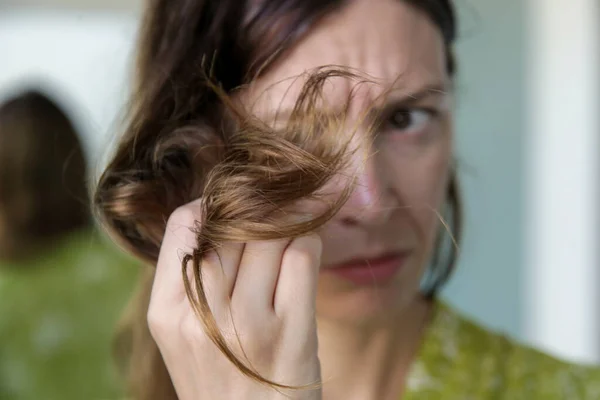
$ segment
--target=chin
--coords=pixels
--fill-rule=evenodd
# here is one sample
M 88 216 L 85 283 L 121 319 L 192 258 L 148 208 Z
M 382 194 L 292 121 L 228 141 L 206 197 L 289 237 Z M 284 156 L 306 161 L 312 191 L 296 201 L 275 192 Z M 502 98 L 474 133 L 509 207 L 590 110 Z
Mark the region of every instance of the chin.
M 356 285 L 346 282 L 340 282 L 338 277 L 320 277 L 317 298 L 317 314 L 320 319 L 325 319 L 352 325 L 370 325 L 374 323 L 389 323 L 397 315 L 402 314 L 419 295 L 419 277 L 408 276 L 404 277 L 398 276 L 394 279 L 384 284 L 363 285 Z

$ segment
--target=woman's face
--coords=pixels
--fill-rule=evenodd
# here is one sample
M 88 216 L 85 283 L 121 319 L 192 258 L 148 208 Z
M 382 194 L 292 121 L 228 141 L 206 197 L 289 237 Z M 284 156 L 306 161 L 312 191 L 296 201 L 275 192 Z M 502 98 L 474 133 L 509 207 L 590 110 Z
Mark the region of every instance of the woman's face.
M 302 87 L 302 78 L 296 78 L 307 71 L 326 65 L 342 65 L 365 73 L 376 82 L 358 84 L 349 80 L 335 79 L 325 85 L 325 95 L 328 107 L 343 106 L 352 93 L 352 99 L 347 120 L 361 121 L 367 107 L 381 108 L 381 123 L 370 145 L 353 155 L 352 172 L 358 173 L 355 189 L 342 210 L 322 229 L 323 251 L 317 303 L 319 317 L 331 318 L 352 323 L 390 315 L 390 312 L 400 312 L 418 296 L 420 281 L 433 249 L 440 225 L 436 212 L 443 204 L 448 181 L 451 150 L 450 79 L 447 73 L 444 44 L 440 31 L 424 14 L 399 0 L 354 0 L 343 9 L 326 18 L 241 96 L 257 115 L 272 115 L 292 107 Z M 373 135 L 366 129 L 358 130 L 357 135 Z

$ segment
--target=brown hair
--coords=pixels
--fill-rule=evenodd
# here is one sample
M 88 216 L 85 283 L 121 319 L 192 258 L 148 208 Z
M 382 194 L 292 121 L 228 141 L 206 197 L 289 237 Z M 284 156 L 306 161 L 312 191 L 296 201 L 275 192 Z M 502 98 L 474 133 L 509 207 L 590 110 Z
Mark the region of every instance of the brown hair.
M 9 259 L 31 256 L 32 250 L 66 234 L 91 224 L 86 177 L 86 165 L 83 150 L 76 131 L 66 115 L 54 102 L 39 92 L 31 91 L 10 99 L 0 107 L 0 227 L 2 231 L 0 243 L 0 257 Z
M 126 129 L 115 155 L 100 179 L 94 201 L 106 226 L 131 251 L 151 264 L 155 264 L 168 217 L 178 207 L 203 196 L 203 224 L 197 228 L 197 249 L 183 260 L 183 278 L 190 296 L 210 338 L 243 373 L 259 381 L 283 388 L 287 386 L 268 380 L 242 362 L 229 350 L 206 305 L 199 270 L 202 255 L 224 241 L 245 241 L 297 236 L 315 229 L 335 214 L 349 192 L 349 188 L 321 215 L 302 223 L 282 223 L 281 211 L 306 198 L 320 198 L 317 194 L 326 182 L 344 167 L 348 148 L 319 133 L 339 127 L 316 108 L 323 80 L 335 75 L 360 80 L 353 72 L 326 68 L 316 71 L 309 77 L 287 128 L 276 132 L 247 113 L 229 98 L 234 90 L 251 81 L 280 57 L 321 17 L 346 3 L 342 0 L 270 0 L 257 2 L 184 0 L 149 0 L 142 27 L 136 73 L 137 81 Z M 132 344 L 128 352 L 132 395 L 138 400 L 177 399 L 159 352 L 149 335 L 145 320 L 150 292 L 149 277 L 136 302 L 138 309 L 130 312 L 131 321 L 119 337 L 119 343 Z M 440 29 L 446 43 L 449 73 L 455 72 L 452 50 L 456 27 L 452 7 L 448 0 L 404 0 L 426 14 Z M 436 263 L 428 292 L 433 293 L 448 278 L 456 255 L 452 251 L 447 260 Z M 460 210 L 454 178 L 449 187 L 449 201 L 455 226 L 460 224 Z M 191 264 L 198 293 L 192 293 L 185 270 Z

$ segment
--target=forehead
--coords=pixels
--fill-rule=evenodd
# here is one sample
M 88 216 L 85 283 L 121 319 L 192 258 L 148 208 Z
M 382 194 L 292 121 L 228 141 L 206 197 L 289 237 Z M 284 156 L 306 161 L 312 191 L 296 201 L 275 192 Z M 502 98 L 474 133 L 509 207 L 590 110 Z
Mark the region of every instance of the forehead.
M 326 17 L 317 25 L 281 59 L 251 85 L 239 93 L 241 100 L 255 113 L 259 115 L 293 107 L 309 72 L 324 66 L 341 66 L 366 75 L 370 83 L 357 85 L 357 81 L 345 78 L 331 78 L 323 88 L 327 103 L 335 105 L 347 101 L 350 95 L 359 103 L 372 102 L 387 89 L 393 86 L 395 93 L 413 93 L 424 87 L 443 85 L 447 83 L 446 63 L 443 39 L 438 29 L 425 14 L 400 0 L 353 0 L 343 8 Z

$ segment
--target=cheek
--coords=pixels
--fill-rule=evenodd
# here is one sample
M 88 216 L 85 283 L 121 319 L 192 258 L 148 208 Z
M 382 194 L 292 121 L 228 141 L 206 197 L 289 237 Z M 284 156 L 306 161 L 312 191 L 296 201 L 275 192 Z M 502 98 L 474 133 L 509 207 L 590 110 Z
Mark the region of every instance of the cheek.
M 402 206 L 406 207 L 418 227 L 428 238 L 434 236 L 437 231 L 439 218 L 436 212 L 440 212 L 445 198 L 449 177 L 451 157 L 450 145 L 449 140 L 441 140 L 428 148 L 412 153 L 402 153 L 397 144 L 389 143 L 387 158 L 388 170 L 394 172 L 391 179 L 395 193 L 401 200 Z

